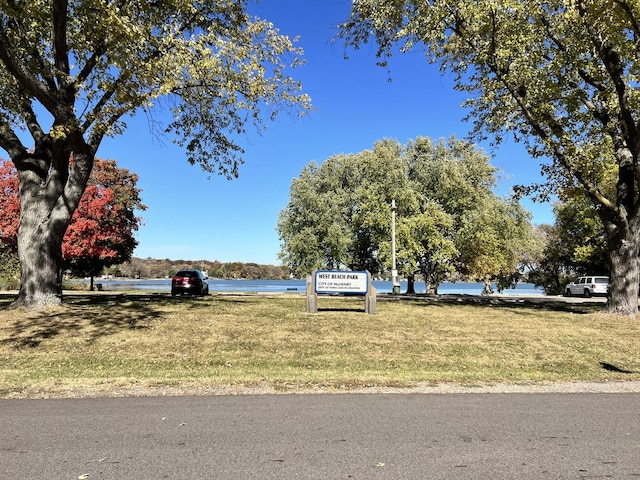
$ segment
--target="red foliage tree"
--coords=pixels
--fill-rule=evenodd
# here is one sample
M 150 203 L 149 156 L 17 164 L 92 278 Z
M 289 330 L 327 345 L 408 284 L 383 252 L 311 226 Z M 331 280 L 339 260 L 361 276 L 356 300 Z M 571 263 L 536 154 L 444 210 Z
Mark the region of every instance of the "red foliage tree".
M 134 211 L 147 209 L 140 199 L 140 189 L 136 187 L 138 176 L 126 169 L 118 167 L 115 161 L 96 159 L 87 187 L 66 231 L 62 245 L 63 267 L 76 275 L 93 277 L 101 272 L 103 268 L 130 260 L 137 243 L 133 235 L 140 225 L 140 219 Z M 0 241 L 6 245 L 13 246 L 17 245 L 17 235 L 20 208 L 17 172 L 11 161 L 3 161 L 0 165 L 0 210 L 2 214 L 0 221 Z
M 17 242 L 17 233 L 19 222 L 20 211 L 19 192 L 19 184 L 16 170 L 11 161 L 2 161 L 0 165 L 0 242 L 11 247 L 15 247 Z

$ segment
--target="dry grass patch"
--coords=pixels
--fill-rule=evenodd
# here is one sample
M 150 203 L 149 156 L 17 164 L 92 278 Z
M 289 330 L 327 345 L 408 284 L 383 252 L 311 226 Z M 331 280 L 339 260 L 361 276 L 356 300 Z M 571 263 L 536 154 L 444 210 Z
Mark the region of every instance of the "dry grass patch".
M 361 298 L 322 298 L 318 314 L 306 314 L 304 297 L 283 295 L 278 297 L 215 295 L 203 298 L 175 298 L 161 294 L 98 294 L 68 296 L 63 307 L 37 312 L 0 309 L 0 397 L 112 395 L 170 390 L 227 392 L 236 388 L 266 388 L 270 391 L 301 391 L 311 387 L 341 390 L 365 386 L 409 387 L 418 384 L 451 382 L 466 385 L 494 383 L 528 383 L 574 381 L 640 380 L 640 326 L 637 321 L 599 314 L 596 306 L 461 304 L 424 300 L 378 301 L 376 316 L 365 315 Z M 10 303 L 5 297 L 0 305 Z

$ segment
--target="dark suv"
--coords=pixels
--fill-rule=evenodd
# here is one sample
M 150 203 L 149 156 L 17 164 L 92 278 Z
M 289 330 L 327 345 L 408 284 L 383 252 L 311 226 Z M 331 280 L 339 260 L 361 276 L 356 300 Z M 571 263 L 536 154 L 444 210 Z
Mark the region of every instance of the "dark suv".
M 172 278 L 171 289 L 171 295 L 174 296 L 178 294 L 205 295 L 209 295 L 209 286 L 207 282 L 207 278 L 200 270 L 181 270 Z

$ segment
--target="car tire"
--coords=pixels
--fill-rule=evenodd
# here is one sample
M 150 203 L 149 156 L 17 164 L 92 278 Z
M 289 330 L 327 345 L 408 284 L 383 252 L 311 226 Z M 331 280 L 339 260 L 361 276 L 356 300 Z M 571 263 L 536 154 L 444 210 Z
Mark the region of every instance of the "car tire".
M 569 297 L 573 294 L 571 294 L 571 290 L 567 288 L 565 292 L 565 296 Z
M 584 292 L 584 297 L 586 298 L 590 298 L 592 295 L 590 290 L 589 289 L 585 289 Z

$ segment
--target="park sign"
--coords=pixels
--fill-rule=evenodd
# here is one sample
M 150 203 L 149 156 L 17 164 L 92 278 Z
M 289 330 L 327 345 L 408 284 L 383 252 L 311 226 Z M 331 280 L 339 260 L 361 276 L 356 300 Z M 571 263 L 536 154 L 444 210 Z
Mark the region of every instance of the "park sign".
M 318 295 L 364 295 L 365 305 L 364 311 L 369 314 L 375 314 L 376 308 L 376 288 L 372 285 L 370 273 L 366 271 L 338 271 L 318 270 L 307 277 L 306 299 L 307 299 L 307 313 L 316 313 L 318 310 Z
M 315 289 L 316 293 L 341 293 L 366 294 L 369 286 L 368 272 L 364 271 L 325 271 L 315 271 Z

